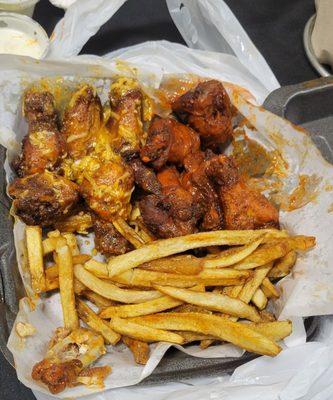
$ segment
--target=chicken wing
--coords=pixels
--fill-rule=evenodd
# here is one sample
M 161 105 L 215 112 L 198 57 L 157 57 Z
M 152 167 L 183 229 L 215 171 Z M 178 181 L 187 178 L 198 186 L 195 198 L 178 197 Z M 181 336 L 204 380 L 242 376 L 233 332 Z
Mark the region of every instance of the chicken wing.
M 90 208 L 96 212 L 101 218 L 107 221 L 111 221 L 117 217 L 122 217 L 127 218 L 131 209 L 130 200 L 134 182 L 131 168 L 122 162 L 104 161 L 95 160 L 95 166 L 87 169 L 83 172 L 82 176 L 79 180 L 80 188 L 81 193 Z
M 58 167 L 61 160 L 66 155 L 66 148 L 64 139 L 58 130 L 57 121 L 57 115 L 54 103 L 54 99 L 51 93 L 46 91 L 29 90 L 25 95 L 23 101 L 23 112 L 28 123 L 28 133 L 22 141 L 22 151 L 18 158 L 14 161 L 13 166 L 17 173 L 21 177 L 42 172 L 46 169 L 50 170 L 54 170 Z
M 187 123 L 200 134 L 201 140 L 205 148 L 210 148 L 214 150 L 219 150 L 221 146 L 232 137 L 233 130 L 231 117 L 232 116 L 230 99 L 221 82 L 214 80 L 204 82 L 200 83 L 193 89 L 176 99 L 172 106 L 173 110 L 183 123 Z
M 99 130 L 102 124 L 103 112 L 102 106 L 99 97 L 91 86 L 85 85 L 74 93 L 64 114 L 62 132 L 66 140 L 69 157 L 75 160 L 80 159 L 91 152 L 94 148 L 96 139 L 95 135 Z
M 117 255 L 125 253 L 131 250 L 132 248 L 129 242 L 117 231 L 112 222 L 108 222 L 100 219 L 93 215 L 93 227 L 95 235 L 95 246 L 98 251 L 108 256 L 113 255 Z
M 34 225 L 49 226 L 67 216 L 75 206 L 79 199 L 79 195 L 78 186 L 74 183 L 49 171 L 15 179 L 9 186 L 8 193 L 14 199 L 13 203 L 17 214 L 23 221 L 29 225 Z
M 133 171 L 134 175 L 134 180 L 137 186 L 147 193 L 152 194 L 161 194 L 161 185 L 158 180 L 154 171 L 145 165 L 143 163 L 140 159 L 136 157 L 129 161 L 128 163 L 131 167 Z
M 135 153 L 139 151 L 141 142 L 144 134 L 142 118 L 143 106 L 142 107 L 143 96 L 138 83 L 135 79 L 127 78 L 119 78 L 111 84 L 109 96 L 112 113 L 108 126 L 111 132 L 116 132 L 112 135 L 114 138 L 113 145 L 116 150 L 124 156 L 127 156 Z
M 180 176 L 176 168 L 170 167 L 163 170 L 156 175 L 161 185 L 162 191 L 161 195 L 152 194 L 144 197 L 139 203 L 140 210 L 144 223 L 153 234 L 160 238 L 165 238 L 186 235 L 197 231 L 196 224 L 200 214 L 200 207 L 195 202 L 191 194 L 182 187 L 180 180 Z
M 217 184 L 221 204 L 224 214 L 226 229 L 256 229 L 268 227 L 279 227 L 279 221 L 278 210 L 259 192 L 250 188 L 244 179 L 239 173 L 235 164 L 229 156 L 222 155 L 212 157 L 206 164 L 206 169 L 207 175 Z
M 140 154 L 142 160 L 146 163 L 150 163 L 154 169 L 160 169 L 168 162 L 173 163 L 179 166 L 185 166 L 185 168 L 191 168 L 191 164 L 199 162 L 200 156 L 200 139 L 198 134 L 190 128 L 182 124 L 171 118 L 162 118 L 155 116 L 149 128 L 147 141 Z
M 85 328 L 78 328 L 70 333 L 51 339 L 51 345 L 44 359 L 38 363 L 34 365 L 32 372 L 32 378 L 42 382 L 47 385 L 51 393 L 55 394 L 62 391 L 67 387 L 71 387 L 77 384 L 78 377 L 81 372 L 106 352 L 103 337 L 97 333 Z

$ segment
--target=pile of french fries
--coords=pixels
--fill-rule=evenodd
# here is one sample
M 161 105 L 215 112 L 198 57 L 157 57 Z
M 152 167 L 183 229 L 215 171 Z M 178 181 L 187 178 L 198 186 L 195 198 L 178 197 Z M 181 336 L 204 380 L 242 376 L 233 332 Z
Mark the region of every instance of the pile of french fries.
M 96 261 L 91 254 L 80 253 L 75 234 L 71 232 L 51 231 L 43 240 L 41 227 L 35 226 L 26 226 L 26 242 L 32 289 L 39 294 L 56 290 L 60 291 L 64 327 L 73 330 L 79 327 L 81 321 L 104 337 L 105 344 L 115 345 L 121 340 L 132 351 L 135 361 L 140 364 L 145 364 L 149 357 L 149 343 L 162 341 L 181 345 L 193 342 L 200 342 L 200 347 L 205 348 L 214 343 L 228 342 L 248 351 L 264 355 L 275 356 L 282 350 L 278 343 L 292 332 L 291 321 L 277 321 L 266 309 L 269 300 L 278 298 L 281 294 L 274 283 L 279 279 L 289 274 L 296 261 L 297 254 L 315 246 L 315 237 L 291 236 L 285 231 L 273 229 L 205 232 L 174 238 L 154 241 L 148 234 L 140 235 L 124 221 L 116 221 L 115 226 L 136 248 L 125 254 L 111 258 L 105 263 Z M 207 256 L 197 257 L 188 252 L 197 248 L 207 248 Z

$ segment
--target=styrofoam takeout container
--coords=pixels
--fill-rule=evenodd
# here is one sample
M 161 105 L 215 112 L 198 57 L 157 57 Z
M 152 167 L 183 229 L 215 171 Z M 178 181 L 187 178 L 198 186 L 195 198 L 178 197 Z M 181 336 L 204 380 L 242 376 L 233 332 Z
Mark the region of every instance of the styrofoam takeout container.
M 6 53 L 23 55 L 27 55 L 36 58 L 41 59 L 45 57 L 47 53 L 49 45 L 49 38 L 46 32 L 38 23 L 28 16 L 15 13 L 0 12 L 0 53 Z
M 0 0 L 0 11 L 5 11 L 18 13 L 26 15 L 32 17 L 34 11 L 35 5 L 41 0 Z

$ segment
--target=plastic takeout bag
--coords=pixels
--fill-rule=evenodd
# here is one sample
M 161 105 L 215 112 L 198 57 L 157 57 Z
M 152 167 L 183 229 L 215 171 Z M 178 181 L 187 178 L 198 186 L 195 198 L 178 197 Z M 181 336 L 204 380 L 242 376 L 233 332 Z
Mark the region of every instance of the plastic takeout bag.
M 279 86 L 277 81 L 266 63 L 224 2 L 216 0 L 180 1 L 168 0 L 168 7 L 176 24 L 189 46 L 197 50 L 188 49 L 183 46 L 166 42 L 150 42 L 114 52 L 105 57 L 105 63 L 94 57 L 83 56 L 71 62 L 79 75 L 108 76 L 112 75 L 112 68 L 108 69 L 108 61 L 116 57 L 126 60 L 148 71 L 148 75 L 142 74 L 142 78 L 149 79 L 149 71 L 154 71 L 154 82 L 158 82 L 165 73 L 191 73 L 207 77 L 213 77 L 245 87 L 254 95 L 257 102 L 261 103 L 269 92 Z M 316 343 L 303 343 L 301 332 L 295 341 L 276 358 L 261 357 L 238 368 L 231 377 L 226 376 L 214 379 L 206 378 L 146 388 L 135 387 L 114 390 L 85 398 L 109 400 L 134 399 L 200 399 L 204 398 L 229 399 L 312 399 L 320 400 L 332 398 L 333 390 L 332 366 L 333 356 L 333 320 L 323 316 L 323 329 Z M 96 33 L 99 28 L 125 1 L 81 0 L 69 8 L 63 21 L 57 25 L 49 56 L 64 57 L 75 56 L 89 37 Z M 311 267 L 305 258 L 297 267 L 303 269 L 300 277 L 287 281 L 287 294 L 291 294 L 291 303 L 285 296 L 278 308 L 287 315 L 294 315 L 295 310 L 301 315 L 330 313 L 332 309 L 332 293 L 330 287 L 331 273 L 323 266 L 319 266 L 317 279 L 313 279 L 309 273 Z M 262 137 L 273 123 L 276 134 L 293 138 L 296 144 L 302 142 L 303 149 L 309 149 L 308 160 L 317 160 L 312 167 L 326 179 L 327 174 L 332 175 L 332 168 L 322 162 L 320 156 L 308 137 L 296 130 L 289 124 L 238 99 L 240 103 L 236 104 L 257 129 L 257 136 Z M 37 66 L 25 66 L 27 71 L 35 70 L 30 76 L 49 75 L 49 69 L 60 73 L 68 67 L 60 63 L 51 62 Z M 299 167 L 307 169 L 305 161 L 298 157 L 291 165 L 289 189 L 298 184 L 293 178 L 300 173 Z M 329 244 L 326 232 L 330 232 L 331 218 L 329 214 L 321 227 L 323 234 L 320 240 L 323 252 Z M 311 284 L 320 284 L 326 277 L 326 287 L 317 289 L 317 297 L 307 296 L 313 288 Z M 305 215 L 297 216 L 297 211 L 293 217 L 297 219 L 294 231 L 301 227 Z M 286 144 L 285 151 L 292 160 L 297 150 Z M 13 120 L 9 115 L 4 126 L 10 132 Z M 318 206 L 328 203 L 329 193 L 318 201 Z M 49 399 L 49 395 L 35 392 L 38 399 Z M 311 214 L 316 205 L 309 204 L 305 212 Z M 315 189 L 319 192 L 327 182 L 321 181 Z M 303 298 L 309 298 L 311 303 L 299 304 Z M 312 226 L 301 233 L 312 233 Z M 312 216 L 313 222 L 321 222 Z M 17 70 L 25 69 L 19 64 Z M 269 141 L 274 142 L 273 134 Z M 92 66 L 85 67 L 86 62 Z M 324 256 L 319 252 L 318 257 Z M 289 307 L 286 312 L 285 305 Z

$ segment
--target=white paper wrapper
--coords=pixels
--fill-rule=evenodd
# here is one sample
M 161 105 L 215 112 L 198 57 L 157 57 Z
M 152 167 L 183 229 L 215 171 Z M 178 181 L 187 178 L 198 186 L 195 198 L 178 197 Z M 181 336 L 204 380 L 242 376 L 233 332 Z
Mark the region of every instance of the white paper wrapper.
M 291 191 L 298 185 L 299 174 L 317 175 L 318 187 L 314 188 L 318 192 L 314 200 L 296 211 L 282 213 L 281 218 L 283 224 L 294 233 L 315 235 L 319 241 L 316 248 L 298 260 L 294 276 L 283 280 L 280 285 L 283 292 L 277 311 L 289 317 L 330 313 L 333 306 L 333 291 L 328 283 L 332 281 L 332 273 L 328 266 L 333 253 L 329 244 L 332 215 L 329 211 L 331 192 L 325 189 L 333 185 L 332 174 L 333 168 L 325 162 L 307 135 L 287 122 L 247 102 L 238 92 L 231 89 L 229 93 L 233 102 L 258 131 L 251 135 L 268 148 L 278 148 L 283 158 L 287 160 L 289 165 L 284 183 L 286 190 Z M 46 75 L 67 76 L 69 80 L 75 79 L 78 70 L 81 80 L 93 75 L 93 81 L 99 90 L 107 88 L 107 81 L 100 78 L 117 73 L 117 65 L 113 62 L 108 63 L 100 62 L 95 65 L 80 63 L 76 60 L 72 63 L 37 62 L 26 58 L 16 58 L 14 65 L 4 56 L 0 69 L 1 73 L 0 86 L 3 95 L 0 105 L 0 126 L 5 127 L 0 133 L 1 142 L 14 151 L 18 148 L 12 144 L 18 142 L 24 133 L 25 126 L 20 120 L 20 96 L 25 86 L 33 80 Z M 31 366 L 43 357 L 47 343 L 54 329 L 62 324 L 59 297 L 55 295 L 39 306 L 32 313 L 27 303 L 22 302 L 18 319 L 31 323 L 37 328 L 38 334 L 22 342 L 13 330 L 8 345 L 14 356 L 19 379 L 29 387 L 47 393 L 46 389 L 30 378 Z M 114 372 L 106 379 L 106 389 L 135 384 L 151 373 L 169 346 L 168 344 L 159 344 L 152 347 L 152 354 L 148 364 L 144 367 L 134 365 L 129 351 L 123 348 L 116 348 L 99 360 L 98 365 L 110 364 Z M 212 347 L 202 353 L 194 345 L 185 350 L 194 356 L 208 357 L 240 356 L 243 352 L 230 345 Z M 140 72 L 139 76 L 144 82 L 157 87 L 162 77 L 160 69 L 152 67 L 150 71 L 145 70 Z M 76 397 L 92 393 L 92 389 L 80 386 L 64 391 L 59 397 Z M 16 225 L 15 234 L 17 246 L 21 245 L 22 224 Z M 298 344 L 304 340 L 304 333 L 301 329 L 290 343 Z M 186 70 L 191 70 L 191 65 L 186 59 L 181 61 L 187 65 Z M 7 165 L 8 178 L 10 178 L 10 170 Z M 218 78 L 226 80 L 222 73 Z M 284 138 L 282 144 L 278 137 Z M 299 288 L 306 288 L 302 293 Z

